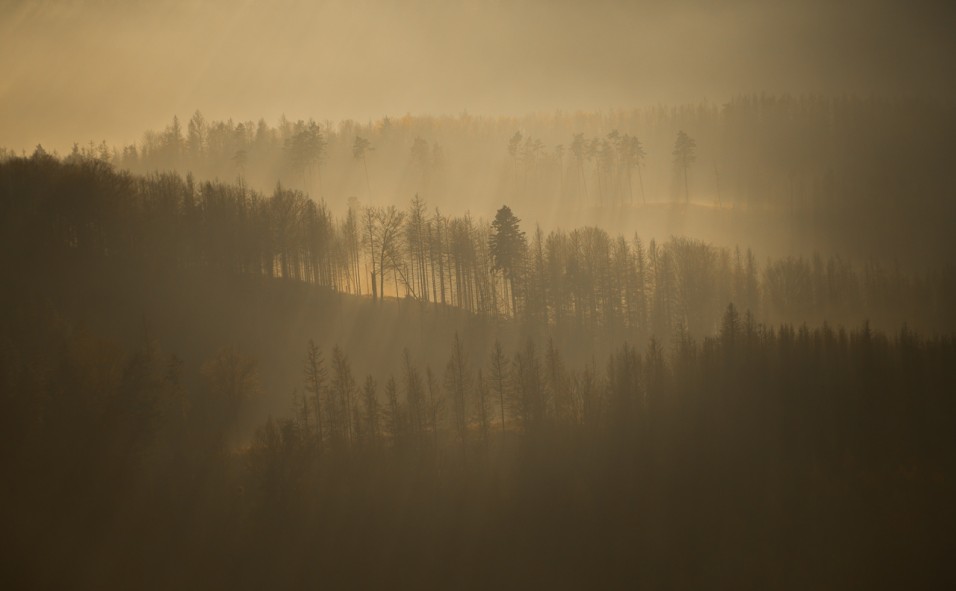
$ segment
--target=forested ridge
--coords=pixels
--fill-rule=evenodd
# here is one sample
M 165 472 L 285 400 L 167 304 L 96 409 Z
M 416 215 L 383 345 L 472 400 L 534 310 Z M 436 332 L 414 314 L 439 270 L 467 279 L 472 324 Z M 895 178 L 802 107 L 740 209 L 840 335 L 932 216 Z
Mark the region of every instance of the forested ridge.
M 341 216 L 300 192 L 278 186 L 267 196 L 239 184 L 199 182 L 173 174 L 130 175 L 92 158 L 60 161 L 39 151 L 32 158 L 0 161 L 0 197 L 4 209 L 3 258 L 13 286 L 22 280 L 25 293 L 54 286 L 59 275 L 87 265 L 99 266 L 119 277 L 133 267 L 145 273 L 192 270 L 305 282 L 339 293 L 404 299 L 456 307 L 493 318 L 511 318 L 540 330 L 620 337 L 639 343 L 652 336 L 668 341 L 677 331 L 700 337 L 714 333 L 728 302 L 762 322 L 871 324 L 894 332 L 904 325 L 929 333 L 947 334 L 953 330 L 956 274 L 950 264 L 916 272 L 875 258 L 858 266 L 834 254 L 761 260 L 745 245 L 727 249 L 677 235 L 661 243 L 634 236 L 615 236 L 596 226 L 546 232 L 522 221 L 505 205 L 490 223 L 469 215 L 448 217 L 415 195 L 405 208 L 352 204 Z
M 911 270 L 877 259 L 860 264 L 833 254 L 776 259 L 679 236 L 658 243 L 594 228 L 540 230 L 503 205 L 492 220 L 444 214 L 413 194 L 404 208 L 352 202 L 342 213 L 282 185 L 266 195 L 248 187 L 167 173 L 135 175 L 85 155 L 58 159 L 39 150 L 31 157 L 0 160 L 4 321 L 0 327 L 2 448 L 5 579 L 15 587 L 276 587 L 324 584 L 337 587 L 556 587 L 633 584 L 729 587 L 933 586 L 946 579 L 946 542 L 953 525 L 956 346 L 953 339 L 953 268 Z
M 326 200 L 336 212 L 344 210 L 353 195 L 370 205 L 406 203 L 413 194 L 451 215 L 494 211 L 503 203 L 549 229 L 585 223 L 628 233 L 639 227 L 645 233 L 667 228 L 660 241 L 675 233 L 725 241 L 728 234 L 777 255 L 839 252 L 858 258 L 896 259 L 910 267 L 951 263 L 956 246 L 946 224 L 956 213 L 948 145 L 956 130 L 956 114 L 952 101 L 936 100 L 755 94 L 735 96 L 725 103 L 670 105 L 596 112 L 563 112 L 515 117 L 443 116 L 404 116 L 367 121 L 281 120 L 276 122 L 208 120 L 200 112 L 171 122 L 165 129 L 150 130 L 135 144 L 112 146 L 98 141 L 76 146 L 65 157 L 95 158 L 139 174 L 165 171 L 192 172 L 198 181 L 236 181 L 268 194 L 278 183 Z M 674 203 L 687 204 L 692 214 L 676 220 L 655 210 Z M 682 133 L 686 140 L 682 157 L 674 153 Z

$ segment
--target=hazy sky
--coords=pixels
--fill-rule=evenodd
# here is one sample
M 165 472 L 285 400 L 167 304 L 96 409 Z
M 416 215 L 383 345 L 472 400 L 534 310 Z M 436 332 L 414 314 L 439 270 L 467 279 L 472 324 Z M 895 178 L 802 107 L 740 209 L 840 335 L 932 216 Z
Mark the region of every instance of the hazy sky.
M 185 0 L 0 0 L 0 145 L 20 149 L 42 143 L 62 150 L 74 141 L 133 142 L 145 129 L 163 127 L 176 113 L 185 119 L 198 108 L 209 118 L 253 119 L 266 118 L 364 119 L 403 114 L 522 114 L 526 112 L 624 107 L 663 102 L 724 101 L 733 94 L 747 92 L 956 96 L 954 12 L 943 3 L 910 1 L 681 1 L 659 2 L 528 0 L 423 1 Z

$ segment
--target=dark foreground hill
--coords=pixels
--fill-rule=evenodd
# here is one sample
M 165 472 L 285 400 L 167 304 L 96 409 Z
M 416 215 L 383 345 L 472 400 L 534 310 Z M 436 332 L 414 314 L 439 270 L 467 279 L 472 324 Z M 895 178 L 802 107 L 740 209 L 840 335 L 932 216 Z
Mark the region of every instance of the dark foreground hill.
M 475 380 L 475 366 L 451 357 L 437 381 L 417 363 L 404 361 L 395 381 L 357 383 L 347 358 L 332 354 L 326 377 L 284 418 L 261 421 L 252 438 L 238 437 L 254 397 L 268 395 L 255 380 L 254 358 L 231 349 L 192 369 L 147 342 L 128 347 L 69 326 L 36 324 L 46 348 L 36 349 L 5 334 L 0 359 L 0 456 L 5 588 L 242 588 L 328 586 L 340 588 L 502 588 L 609 586 L 840 588 L 941 587 L 950 581 L 948 549 L 953 525 L 956 347 L 951 339 L 926 341 L 908 332 L 890 338 L 867 331 L 770 331 L 738 322 L 731 309 L 720 337 L 697 344 L 687 341 L 669 355 L 653 344 L 641 352 L 625 346 L 597 365 L 576 371 L 565 368 L 559 352 L 526 346 L 508 354 L 501 377 L 504 423 L 500 423 L 494 358 L 481 366 L 488 381 Z

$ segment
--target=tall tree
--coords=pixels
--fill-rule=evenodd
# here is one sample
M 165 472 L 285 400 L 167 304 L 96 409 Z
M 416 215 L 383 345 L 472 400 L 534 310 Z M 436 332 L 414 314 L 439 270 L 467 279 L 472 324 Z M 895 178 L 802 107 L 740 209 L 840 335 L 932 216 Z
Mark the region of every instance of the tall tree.
M 493 259 L 495 271 L 502 271 L 507 279 L 511 294 L 512 304 L 512 313 L 517 316 L 517 300 L 514 287 L 516 275 L 520 272 L 524 259 L 527 247 L 525 233 L 521 230 L 519 225 L 520 219 L 516 217 L 508 206 L 504 205 L 497 212 L 492 225 L 492 233 L 489 240 L 489 246 Z
M 307 347 L 307 354 L 305 368 L 305 376 L 306 380 L 305 389 L 307 393 L 306 404 L 311 403 L 316 425 L 317 439 L 320 447 L 324 441 L 323 424 L 323 418 L 321 402 L 324 392 L 327 373 L 321 351 L 311 338 Z
M 696 142 L 681 129 L 678 133 L 673 152 L 675 170 L 682 176 L 685 192 L 685 203 L 689 203 L 689 170 L 696 158 Z
M 451 397 L 455 421 L 455 428 L 460 443 L 464 447 L 466 443 L 466 437 L 468 425 L 468 407 L 467 403 L 468 391 L 471 385 L 471 377 L 459 334 L 456 332 L 452 345 L 451 355 L 446 367 L 445 376 L 445 386 L 448 393 Z
M 336 428 L 343 433 L 333 433 L 338 436 L 344 435 L 347 444 L 352 444 L 352 400 L 356 387 L 349 360 L 343 351 L 336 345 L 333 349 L 332 362 L 332 376 L 331 389 L 333 404 L 333 412 L 336 417 Z
M 371 263 L 370 276 L 371 295 L 374 302 L 378 298 L 378 281 L 377 266 L 379 243 L 379 238 L 377 228 L 377 213 L 375 208 L 371 207 L 366 207 L 363 212 L 362 221 L 362 230 L 364 238 L 364 246 L 368 255 L 368 261 Z
M 192 162 L 195 162 L 202 158 L 206 142 L 207 127 L 205 119 L 198 109 L 193 115 L 187 125 L 187 147 L 189 152 L 189 156 Z
M 306 122 L 300 120 L 292 128 L 290 135 L 285 138 L 285 148 L 289 163 L 293 174 L 299 177 L 307 186 L 311 184 L 313 174 L 316 173 L 325 153 L 327 142 L 319 125 L 313 119 Z
M 411 261 L 411 282 L 413 286 L 413 294 L 423 301 L 429 301 L 429 297 L 426 264 L 426 251 L 428 244 L 428 221 L 426 217 L 426 206 L 424 201 L 417 193 L 411 202 L 408 214 L 408 220 L 405 226 L 405 243 L 408 255 Z
M 378 273 L 378 284 L 377 297 L 384 298 L 385 269 L 391 269 L 394 273 L 398 272 L 401 259 L 398 251 L 400 244 L 400 233 L 404 218 L 404 212 L 399 211 L 393 204 L 387 207 L 370 207 L 366 209 L 365 216 L 363 223 L 366 241 L 373 267 L 371 272 L 373 283 Z M 376 291 L 373 284 L 373 300 L 376 296 Z

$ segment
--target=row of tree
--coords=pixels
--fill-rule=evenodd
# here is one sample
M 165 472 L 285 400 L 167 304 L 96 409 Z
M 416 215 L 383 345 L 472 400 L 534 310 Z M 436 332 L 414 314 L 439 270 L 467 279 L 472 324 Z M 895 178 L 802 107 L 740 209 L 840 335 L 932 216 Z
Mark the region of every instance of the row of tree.
M 457 207 L 458 196 L 471 203 L 508 201 L 540 219 L 556 203 L 566 210 L 631 202 L 635 197 L 630 171 L 637 171 L 641 200 L 665 201 L 695 195 L 702 201 L 790 210 L 837 212 L 848 209 L 887 215 L 899 206 L 937 209 L 939 198 L 953 187 L 945 166 L 945 145 L 956 124 L 951 104 L 922 101 L 753 95 L 736 97 L 723 105 L 662 106 L 605 113 L 581 113 L 519 118 L 407 117 L 359 124 L 280 119 L 274 127 L 265 122 L 209 121 L 197 111 L 184 126 L 177 117 L 162 131 L 148 131 L 140 144 L 114 148 L 104 143 L 74 147 L 73 156 L 94 157 L 135 172 L 169 171 L 192 172 L 201 180 L 240 178 L 262 191 L 279 183 L 336 201 L 371 192 L 369 168 L 376 179 L 375 201 L 385 202 L 403 194 L 417 193 L 447 209 Z M 450 172 L 437 183 L 433 171 L 447 167 Z M 704 163 L 694 176 L 688 173 L 695 158 Z M 919 153 L 898 149 L 907 145 L 925 146 Z
M 732 304 L 725 309 L 717 334 L 698 340 L 685 334 L 666 348 L 654 338 L 643 349 L 625 344 L 600 365 L 594 360 L 576 368 L 550 340 L 543 346 L 533 340 L 509 355 L 497 341 L 475 367 L 465 341 L 455 334 L 444 367 L 418 366 L 405 350 L 399 376 L 368 376 L 359 384 L 345 352 L 334 346 L 327 367 L 321 349 L 310 341 L 305 353 L 303 395 L 296 397 L 296 413 L 286 420 L 300 439 L 318 454 L 350 450 L 380 453 L 390 450 L 485 449 L 504 434 L 521 433 L 532 438 L 582 429 L 588 434 L 616 433 L 627 438 L 648 436 L 647 430 L 691 428 L 692 424 L 729 421 L 748 431 L 740 437 L 769 438 L 759 443 L 798 455 L 789 459 L 808 465 L 813 462 L 868 462 L 871 469 L 888 459 L 910 466 L 919 457 L 951 454 L 946 428 L 956 420 L 956 408 L 949 389 L 955 376 L 945 360 L 956 352 L 952 337 L 925 339 L 905 328 L 892 337 L 872 330 L 868 324 L 857 330 L 760 325 L 751 314 L 741 315 Z M 808 429 L 820 436 L 807 440 Z
M 874 261 L 859 268 L 837 257 L 787 258 L 759 263 L 749 250 L 719 248 L 688 238 L 672 238 L 665 243 L 611 235 L 598 227 L 534 232 L 530 241 L 510 207 L 502 207 L 490 224 L 466 216 L 446 216 L 416 196 L 407 208 L 351 205 L 342 219 L 300 192 L 279 187 L 268 197 L 239 184 L 199 183 L 170 174 L 137 177 L 115 171 L 96 161 L 62 163 L 40 153 L 29 159 L 13 159 L 0 164 L 5 246 L 3 260 L 15 274 L 43 268 L 51 275 L 89 263 L 180 269 L 199 269 L 308 282 L 349 294 L 404 298 L 456 307 L 493 317 L 513 317 L 537 326 L 599 334 L 606 330 L 632 339 L 669 338 L 681 330 L 698 337 L 714 332 L 726 303 L 732 302 L 764 322 L 861 322 L 867 318 L 888 329 L 905 324 L 943 333 L 954 326 L 952 302 L 956 285 L 952 268 L 920 273 Z
M 952 185 L 945 167 L 945 145 L 956 124 L 951 104 L 913 100 L 748 95 L 735 97 L 723 105 L 660 106 L 603 113 L 580 113 L 518 118 L 426 117 L 385 118 L 368 124 L 280 120 L 274 126 L 264 122 L 209 121 L 197 111 L 184 126 L 177 117 L 165 130 L 147 132 L 140 144 L 113 148 L 104 144 L 75 149 L 141 173 L 162 170 L 191 171 L 203 180 L 243 178 L 262 191 L 278 182 L 331 199 L 368 192 L 369 155 L 380 200 L 417 192 L 447 209 L 455 204 L 445 200 L 463 195 L 470 202 L 507 200 L 540 218 L 537 208 L 558 201 L 563 208 L 614 204 L 633 199 L 634 188 L 627 183 L 631 170 L 638 171 L 641 198 L 663 201 L 692 194 L 702 200 L 781 209 L 891 208 L 902 198 L 910 205 L 930 206 Z M 452 169 L 447 186 L 429 185 L 425 169 L 446 164 Z M 703 167 L 693 176 L 686 174 L 695 147 Z M 908 145 L 925 146 L 919 153 L 898 149 Z M 356 141 L 374 149 L 355 153 Z
M 801 580 L 827 581 L 836 576 L 879 583 L 889 575 L 931 583 L 948 561 L 938 544 L 952 525 L 947 508 L 956 489 L 953 441 L 956 344 L 951 337 L 925 339 L 906 329 L 888 337 L 865 326 L 859 329 L 764 327 L 728 306 L 717 335 L 700 340 L 685 337 L 671 346 L 621 347 L 607 358 L 574 368 L 557 348 L 532 341 L 512 352 L 494 345 L 478 367 L 465 361 L 470 342 L 455 336 L 444 367 L 434 370 L 404 353 L 401 375 L 354 377 L 347 352 L 333 347 L 327 367 L 314 344 L 305 349 L 304 393 L 295 416 L 267 420 L 248 443 L 231 437 L 244 408 L 269 392 L 258 380 L 254 359 L 228 348 L 194 368 L 147 339 L 127 347 L 45 316 L 31 324 L 13 321 L 0 325 L 0 469 L 7 479 L 0 491 L 13 544 L 3 581 L 58 586 L 128 586 L 151 574 L 147 587 L 201 581 L 237 587 L 256 587 L 287 578 L 341 585 L 438 584 L 480 558 L 479 581 L 494 584 L 516 576 L 579 583 L 597 576 L 662 583 L 687 580 L 685 564 L 695 564 L 695 582 L 736 580 L 698 548 L 713 548 L 723 560 L 746 564 L 758 555 L 760 580 L 791 571 L 794 547 L 819 557 L 819 567 L 799 566 Z M 632 551 L 656 564 L 677 554 L 680 566 L 633 573 Z M 624 544 L 628 560 L 614 554 Z
M 695 203 L 688 214 L 718 223 L 722 212 L 731 207 L 737 220 L 753 217 L 775 237 L 788 234 L 792 249 L 848 253 L 862 257 L 901 258 L 911 265 L 927 261 L 952 263 L 953 238 L 944 222 L 953 218 L 953 182 L 945 155 L 956 125 L 952 104 L 934 101 L 753 95 L 736 97 L 723 105 L 664 106 L 599 113 L 579 113 L 517 118 L 447 117 L 407 117 L 360 123 L 280 120 L 276 125 L 260 122 L 208 121 L 198 112 L 185 125 L 177 118 L 164 130 L 147 133 L 141 143 L 120 148 L 101 143 L 75 147 L 69 159 L 97 159 L 137 173 L 175 171 L 202 181 L 234 180 L 265 193 L 279 184 L 324 199 L 339 211 L 355 196 L 372 205 L 399 203 L 416 194 L 446 212 L 459 215 L 467 208 L 487 215 L 505 201 L 531 219 L 550 220 L 567 227 L 585 221 L 621 231 L 654 231 L 655 203 Z M 734 227 L 733 233 L 748 232 L 742 241 L 754 244 L 767 239 L 751 227 Z M 901 237 L 895 248 L 888 247 L 887 234 Z M 652 204 L 651 208 L 620 208 L 636 202 Z M 778 246 L 771 240 L 760 249 Z

